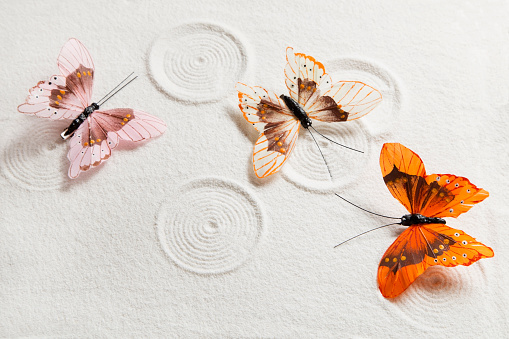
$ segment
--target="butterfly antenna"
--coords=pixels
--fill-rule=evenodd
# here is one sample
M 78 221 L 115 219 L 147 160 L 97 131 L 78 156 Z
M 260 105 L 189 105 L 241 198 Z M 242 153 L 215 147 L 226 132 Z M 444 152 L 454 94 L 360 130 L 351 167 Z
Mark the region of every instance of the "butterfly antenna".
M 328 140 L 333 143 L 345 148 L 358 152 L 363 153 L 365 152 L 346 146 L 335 141 L 322 134 L 316 130 L 313 126 L 308 126 L 311 128 L 317 133 L 324 138 Z
M 351 202 L 339 195 L 340 194 L 335 193 L 336 197 L 337 196 L 348 203 L 366 212 L 370 213 L 374 215 L 380 216 L 385 218 L 396 219 L 402 219 L 400 218 L 387 216 L 383 215 L 373 212 L 372 212 L 357 205 Z
M 136 76 L 128 81 L 129 82 L 125 83 L 134 73 L 135 72 L 132 72 L 115 87 L 102 98 L 98 101 L 98 105 L 100 106 L 102 105 L 117 93 L 126 86 L 137 78 L 139 76 Z
M 99 100 L 98 103 L 99 103 L 104 99 L 110 94 L 114 91 L 120 86 L 121 86 L 124 81 L 125 81 L 135 73 L 133 72 L 130 74 L 124 79 L 114 88 Z
M 342 242 L 335 246 L 333 247 L 335 248 L 343 244 L 360 236 L 373 231 L 384 227 L 396 225 L 400 225 L 402 223 L 391 223 L 389 224 L 383 225 L 369 230 L 361 233 Z
M 322 152 L 320 147 L 311 131 L 308 129 L 306 130 L 308 130 L 316 145 L 317 146 L 322 157 L 326 166 L 331 179 L 331 180 L 333 179 L 332 174 L 329 167 L 327 162 Z

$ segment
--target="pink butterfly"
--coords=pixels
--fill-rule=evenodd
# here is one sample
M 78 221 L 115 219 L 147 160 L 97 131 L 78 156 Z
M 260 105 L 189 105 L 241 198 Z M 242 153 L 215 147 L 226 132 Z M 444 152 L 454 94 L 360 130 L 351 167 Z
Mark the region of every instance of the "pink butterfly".
M 112 149 L 116 147 L 121 139 L 129 141 L 140 141 L 161 135 L 166 129 L 166 124 L 158 118 L 142 111 L 125 108 L 120 108 L 108 110 L 99 110 L 100 106 L 112 96 L 104 98 L 97 103 L 91 102 L 94 72 L 94 66 L 91 56 L 83 44 L 76 39 L 70 39 L 62 48 L 56 62 L 62 75 L 54 75 L 47 81 L 41 81 L 31 89 L 25 103 L 17 107 L 19 112 L 56 120 L 67 119 L 73 119 L 72 123 L 61 135 L 64 140 L 70 137 L 70 149 L 67 156 L 71 164 L 68 172 L 69 178 L 76 178 L 82 172 L 99 165 L 110 157 Z

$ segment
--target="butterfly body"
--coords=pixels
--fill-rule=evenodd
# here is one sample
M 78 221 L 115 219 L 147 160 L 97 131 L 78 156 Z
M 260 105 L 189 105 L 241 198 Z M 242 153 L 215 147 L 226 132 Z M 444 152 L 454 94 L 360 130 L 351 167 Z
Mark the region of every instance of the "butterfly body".
M 65 140 L 71 136 L 89 116 L 91 114 L 95 111 L 99 109 L 99 105 L 96 103 L 92 103 L 90 106 L 86 107 L 84 111 L 76 118 L 71 123 L 68 128 L 61 133 L 61 137 Z
M 431 217 L 427 217 L 420 214 L 407 214 L 401 217 L 401 225 L 406 226 L 412 226 L 416 225 L 417 226 L 420 224 L 446 224 L 445 220 L 441 218 Z
M 433 174 L 427 175 L 421 158 L 415 153 L 399 143 L 385 143 L 381 150 L 380 164 L 385 183 L 391 194 L 410 212 L 401 218 L 401 225 L 408 226 L 387 249 L 380 262 L 378 270 L 378 284 L 382 295 L 387 298 L 396 297 L 406 290 L 428 267 L 438 265 L 449 267 L 460 265 L 468 266 L 481 259 L 495 256 L 493 250 L 462 231 L 445 225 L 444 217 L 457 217 L 488 197 L 489 193 L 483 189 L 477 187 L 466 178 L 448 174 Z
M 283 100 L 287 107 L 294 115 L 300 122 L 303 127 L 307 129 L 308 128 L 312 125 L 312 121 L 306 113 L 302 106 L 298 104 L 298 102 L 286 95 L 283 94 L 279 97 Z

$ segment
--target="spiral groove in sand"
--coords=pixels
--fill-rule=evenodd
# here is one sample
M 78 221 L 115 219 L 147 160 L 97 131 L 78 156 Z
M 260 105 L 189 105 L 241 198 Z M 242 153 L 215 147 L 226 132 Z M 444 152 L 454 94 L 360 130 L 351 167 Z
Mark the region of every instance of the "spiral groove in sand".
M 235 84 L 245 71 L 247 64 L 247 56 L 245 48 L 239 38 L 225 28 L 217 25 L 205 23 L 193 23 L 179 26 L 157 38 L 151 47 L 149 59 L 149 67 L 152 77 L 165 92 L 174 98 L 189 102 L 207 102 L 218 101 L 234 88 Z
M 284 177 L 291 182 L 307 189 L 324 191 L 335 190 L 339 187 L 349 183 L 361 174 L 369 156 L 369 144 L 366 131 L 360 121 L 342 123 L 326 124 L 313 124 L 316 130 L 331 139 L 341 144 L 364 152 L 364 154 L 344 148 L 329 141 L 312 131 L 319 145 L 332 174 L 332 180 L 319 150 L 308 131 L 304 130 L 300 132 L 299 138 L 290 159 L 283 169 Z
M 217 178 L 206 178 L 193 181 L 183 186 L 167 200 L 161 206 L 157 221 L 159 239 L 164 250 L 171 259 L 178 265 L 192 272 L 203 274 L 215 274 L 230 271 L 238 267 L 251 256 L 262 235 L 264 226 L 262 211 L 258 202 L 248 190 L 237 183 Z
M 59 136 L 62 130 L 62 126 L 56 126 L 39 122 L 35 128 L 31 129 L 29 134 L 14 140 L 7 146 L 3 154 L 4 164 L 1 169 L 4 176 L 9 179 L 26 188 L 34 190 L 47 190 L 59 188 L 64 184 L 66 176 L 66 169 L 63 164 L 63 160 L 67 152 L 67 143 L 62 141 Z
M 444 313 L 459 325 L 462 319 L 469 321 L 465 317 L 465 304 L 468 304 L 467 298 L 473 298 L 476 300 L 482 300 L 477 294 L 482 291 L 477 287 L 473 290 L 475 285 L 481 286 L 486 282 L 482 278 L 482 273 L 475 265 L 467 268 L 469 272 L 465 269 L 438 267 L 431 267 L 422 275 L 391 305 L 391 309 L 400 314 L 402 318 L 407 320 L 423 330 L 430 331 L 442 331 L 450 328 L 450 322 L 444 319 Z M 421 320 L 426 318 L 426 323 Z M 430 323 L 434 324 L 430 327 Z

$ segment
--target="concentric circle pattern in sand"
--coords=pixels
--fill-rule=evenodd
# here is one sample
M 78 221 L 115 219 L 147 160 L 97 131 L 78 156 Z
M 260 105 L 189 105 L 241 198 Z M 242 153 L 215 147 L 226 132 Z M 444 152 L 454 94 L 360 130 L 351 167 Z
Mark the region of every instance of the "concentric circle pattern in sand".
M 190 182 L 182 186 L 161 205 L 157 221 L 159 238 L 164 251 L 179 266 L 193 272 L 203 274 L 216 274 L 231 271 L 239 266 L 252 256 L 254 250 L 262 235 L 264 227 L 264 222 L 260 205 L 249 190 L 237 183 L 219 178 L 205 178 Z
M 1 169 L 4 176 L 10 180 L 26 188 L 36 190 L 47 190 L 60 188 L 64 183 L 67 175 L 66 168 L 62 165 L 68 150 L 67 142 L 63 142 L 59 136 L 62 131 L 62 127 L 37 120 L 38 124 L 34 124 L 35 128 L 32 128 L 29 133 L 14 140 L 7 146 L 3 155 L 4 164 Z
M 327 191 L 332 191 L 351 182 L 361 174 L 370 155 L 367 131 L 361 122 L 356 121 L 352 122 L 327 124 L 314 124 L 315 129 L 329 138 L 341 144 L 365 152 L 360 153 L 337 145 L 312 131 L 332 173 L 332 180 L 319 150 L 308 131 L 304 130 L 300 132 L 299 138 L 288 162 L 282 170 L 285 178 L 296 185 L 310 190 Z
M 208 23 L 193 23 L 179 26 L 163 34 L 155 40 L 151 48 L 149 58 L 149 67 L 151 75 L 161 89 L 171 96 L 182 101 L 198 103 L 218 101 L 231 91 L 246 69 L 247 63 L 246 49 L 238 37 L 224 27 Z
M 483 277 L 481 266 L 477 263 L 469 267 L 446 268 L 446 267 L 429 267 L 402 295 L 397 297 L 390 305 L 392 310 L 411 323 L 420 328 L 427 331 L 435 331 L 439 332 L 450 328 L 450 320 L 454 320 L 459 324 L 465 320 L 465 306 L 474 300 L 470 299 L 483 300 L 478 294 L 483 292 L 480 287 L 486 283 Z M 447 309 L 451 319 L 443 319 L 443 310 Z M 424 323 L 422 319 L 428 319 Z

